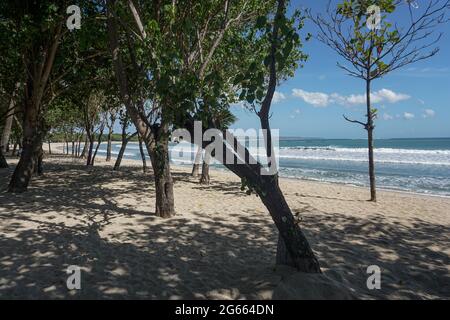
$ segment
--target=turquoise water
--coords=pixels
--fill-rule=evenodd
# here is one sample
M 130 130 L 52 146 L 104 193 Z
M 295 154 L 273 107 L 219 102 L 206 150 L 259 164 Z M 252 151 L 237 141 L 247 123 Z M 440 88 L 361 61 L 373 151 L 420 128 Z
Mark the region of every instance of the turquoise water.
M 378 187 L 390 189 L 440 195 L 450 195 L 450 139 L 388 139 L 375 141 L 375 155 L 377 182 Z M 286 139 L 280 141 L 280 175 L 289 177 L 350 184 L 368 186 L 368 167 L 367 140 L 319 139 Z
M 377 181 L 378 187 L 382 188 L 430 194 L 450 196 L 450 138 L 422 139 L 384 139 L 375 141 L 375 154 Z M 281 138 L 279 142 L 278 160 L 280 176 L 294 178 L 368 186 L 368 177 L 367 144 L 366 140 L 336 139 L 315 139 Z M 187 162 L 185 150 L 183 159 L 179 158 L 180 145 L 172 145 L 171 159 L 175 164 L 188 165 L 194 160 L 195 149 L 189 149 Z M 130 143 L 126 151 L 125 158 L 140 159 L 138 144 Z M 114 149 L 117 153 L 121 145 L 114 145 Z M 105 152 L 104 145 L 99 152 Z

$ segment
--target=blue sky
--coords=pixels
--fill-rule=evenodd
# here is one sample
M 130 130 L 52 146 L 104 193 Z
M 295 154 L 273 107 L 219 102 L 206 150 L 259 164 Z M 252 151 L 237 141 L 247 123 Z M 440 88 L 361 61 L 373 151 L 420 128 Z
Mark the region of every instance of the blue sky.
M 364 105 L 358 102 L 364 98 L 364 81 L 349 76 L 335 64 L 338 60 L 342 62 L 335 52 L 313 38 L 305 44 L 304 50 L 310 57 L 304 68 L 297 71 L 295 77 L 281 84 L 277 89 L 277 96 L 272 107 L 273 115 L 271 119 L 272 128 L 280 129 L 280 136 L 290 136 L 336 138 L 366 138 L 366 133 L 361 126 L 348 123 L 342 118 L 343 113 L 355 119 L 364 120 Z M 376 123 L 376 138 L 441 137 L 450 137 L 450 111 L 449 107 L 450 95 L 450 28 L 450 23 L 439 28 L 444 33 L 438 45 L 442 51 L 428 60 L 415 63 L 373 82 L 374 107 L 379 108 L 379 118 Z M 234 106 L 233 110 L 238 120 L 232 127 L 241 128 L 259 127 L 257 116 L 250 112 Z M 297 0 L 292 2 L 292 7 L 310 7 L 316 12 L 325 12 L 327 0 Z M 404 9 L 395 17 L 401 25 L 408 17 Z M 308 21 L 303 32 L 315 33 L 314 26 Z M 419 6 L 428 0 L 418 0 Z

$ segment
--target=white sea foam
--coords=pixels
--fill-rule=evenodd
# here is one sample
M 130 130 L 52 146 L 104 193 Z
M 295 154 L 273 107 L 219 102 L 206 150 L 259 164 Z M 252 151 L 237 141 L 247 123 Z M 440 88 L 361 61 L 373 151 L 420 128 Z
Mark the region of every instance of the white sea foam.
M 310 160 L 321 161 L 319 160 L 336 161 L 359 162 L 368 162 L 367 148 L 338 148 L 330 146 L 328 147 L 286 147 L 280 148 L 279 155 L 281 159 L 289 159 Z M 375 161 L 379 163 L 406 164 L 429 165 L 450 166 L 450 150 L 434 150 L 404 149 L 380 148 L 375 150 Z
M 437 150 L 390 148 L 375 148 L 375 159 L 377 166 L 377 182 L 379 187 L 389 189 L 415 192 L 446 196 L 450 196 L 450 150 L 441 149 Z M 307 146 L 281 147 L 275 151 L 279 159 L 280 169 L 280 176 L 287 177 L 364 186 L 368 185 L 367 163 L 368 157 L 367 148 L 354 148 L 334 146 L 330 144 L 325 146 Z M 171 144 L 170 149 L 171 162 L 181 165 L 192 165 L 198 148 L 184 141 L 178 144 Z M 134 142 L 128 144 L 124 157 L 140 159 L 139 145 Z M 250 153 L 262 163 L 266 163 L 264 149 L 250 148 Z M 115 144 L 113 154 L 117 154 L 121 144 Z M 212 160 L 215 167 L 223 168 L 216 160 Z M 99 152 L 106 152 L 103 148 Z

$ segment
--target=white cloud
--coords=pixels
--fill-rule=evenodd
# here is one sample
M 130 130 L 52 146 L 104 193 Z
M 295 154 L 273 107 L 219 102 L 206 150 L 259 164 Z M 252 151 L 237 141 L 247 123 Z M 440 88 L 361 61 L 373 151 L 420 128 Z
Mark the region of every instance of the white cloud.
M 387 113 L 384 113 L 383 115 L 383 119 L 387 121 L 389 120 L 393 120 L 394 118 L 394 117 Z
M 410 96 L 405 94 L 395 92 L 391 90 L 387 89 L 382 89 L 371 93 L 371 103 L 396 103 L 410 98 Z M 353 94 L 349 96 L 338 96 L 340 100 L 337 101 L 343 101 L 342 105 L 343 104 L 354 105 L 362 105 L 366 103 L 366 94 L 362 94 L 358 95 Z
M 297 114 L 300 114 L 301 113 L 300 109 L 297 109 L 293 111 Z
M 273 103 L 276 103 L 274 104 L 281 102 L 281 101 L 286 99 L 286 97 L 283 93 L 275 91 L 274 94 L 273 99 Z
M 435 115 L 436 114 L 434 110 L 430 109 L 425 109 L 424 112 L 425 113 L 421 116 L 424 118 L 433 118 Z
M 366 94 L 352 94 L 348 96 L 341 95 L 337 93 L 328 94 L 321 92 L 308 92 L 301 89 L 292 89 L 293 96 L 300 98 L 307 103 L 312 105 L 315 107 L 326 107 L 331 104 L 337 104 L 345 106 L 349 106 L 364 105 L 366 102 Z M 395 92 L 391 90 L 387 89 L 383 89 L 371 93 L 371 99 L 372 103 L 396 103 L 410 98 L 410 96 L 405 94 Z
M 315 107 L 324 107 L 328 106 L 329 102 L 329 95 L 324 93 L 318 92 L 308 92 L 301 89 L 293 89 L 293 96 L 300 98 L 303 100 L 307 103 L 312 105 Z
M 415 118 L 415 115 L 411 113 L 407 112 L 404 112 L 403 114 L 403 118 L 406 120 L 411 120 Z
M 373 93 L 372 93 L 374 101 L 373 100 L 374 103 L 383 102 L 385 101 L 389 103 L 396 103 L 404 100 L 408 100 L 411 96 L 404 94 L 400 93 L 396 93 L 388 89 L 382 89 L 377 92 Z M 378 102 L 374 100 L 379 100 Z

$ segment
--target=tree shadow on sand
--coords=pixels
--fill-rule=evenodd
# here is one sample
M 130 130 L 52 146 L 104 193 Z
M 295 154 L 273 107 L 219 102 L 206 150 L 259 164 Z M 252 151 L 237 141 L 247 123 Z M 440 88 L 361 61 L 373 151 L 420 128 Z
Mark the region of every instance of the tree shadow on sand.
M 199 212 L 197 221 L 191 221 L 181 216 L 166 220 L 155 217 L 152 212 L 118 203 L 117 198 L 131 196 L 138 201 L 154 202 L 149 196 L 153 194 L 152 177 L 141 173 L 138 168 L 124 168 L 119 172 L 111 172 L 104 168 L 87 168 L 82 165 L 68 163 L 61 165 L 46 165 L 48 175 L 35 179 L 27 193 L 21 194 L 0 193 L 0 202 L 0 298 L 151 298 L 155 299 L 198 298 L 262 298 L 282 278 L 273 272 L 276 237 L 272 225 L 261 221 L 257 224 L 228 225 L 225 218 L 221 221 Z M 66 269 L 70 264 L 82 267 L 82 290 L 69 292 L 66 287 Z M 102 231 L 112 224 L 116 224 L 113 237 L 102 236 Z M 132 216 L 134 223 L 122 223 L 123 219 Z
M 363 219 L 339 214 L 329 214 L 315 212 L 302 214 L 302 223 L 323 266 L 330 270 L 331 277 L 343 282 L 360 293 L 361 297 L 386 299 L 405 298 L 409 299 L 428 298 L 450 298 L 450 278 L 449 274 L 450 258 L 445 251 L 450 247 L 450 230 L 447 226 L 431 224 L 416 217 L 412 222 L 412 227 L 388 222 L 381 216 L 369 216 Z M 366 273 L 368 265 L 378 265 L 381 269 L 381 290 L 367 290 L 366 279 L 370 275 Z
M 82 165 L 67 163 L 58 165 L 47 164 L 48 176 L 36 178 L 27 194 L 0 193 L 0 299 L 23 298 L 141 298 L 164 299 L 189 298 L 270 298 L 273 290 L 285 275 L 273 271 L 277 234 L 269 215 L 255 215 L 250 208 L 243 213 L 229 213 L 237 222 L 231 223 L 226 215 L 198 212 L 193 212 L 195 219 L 186 219 L 182 215 L 166 220 L 156 218 L 149 208 L 153 197 L 152 177 L 141 173 L 140 168 L 124 168 L 119 173 L 103 168 L 87 168 Z M 418 218 L 411 222 L 411 226 L 389 223 L 381 215 L 357 218 L 340 214 L 325 214 L 301 201 L 302 208 L 293 208 L 301 217 L 301 225 L 311 242 L 327 275 L 353 289 L 357 297 L 365 298 L 450 298 L 449 257 L 444 251 L 450 246 L 448 227 L 429 223 Z M 70 264 L 82 267 L 82 290 L 70 292 L 66 287 L 66 269 Z M 374 263 L 382 268 L 381 290 L 368 290 L 366 286 L 366 267 Z M 226 185 L 220 181 L 202 191 L 215 192 L 219 204 L 222 193 L 231 192 L 242 195 L 238 184 Z M 0 182 L 5 185 L 9 174 L 0 173 Z M 118 201 L 130 197 L 137 201 L 129 204 Z M 187 175 L 178 175 L 178 181 L 190 180 Z M 104 232 L 112 227 L 113 236 L 106 236 Z

